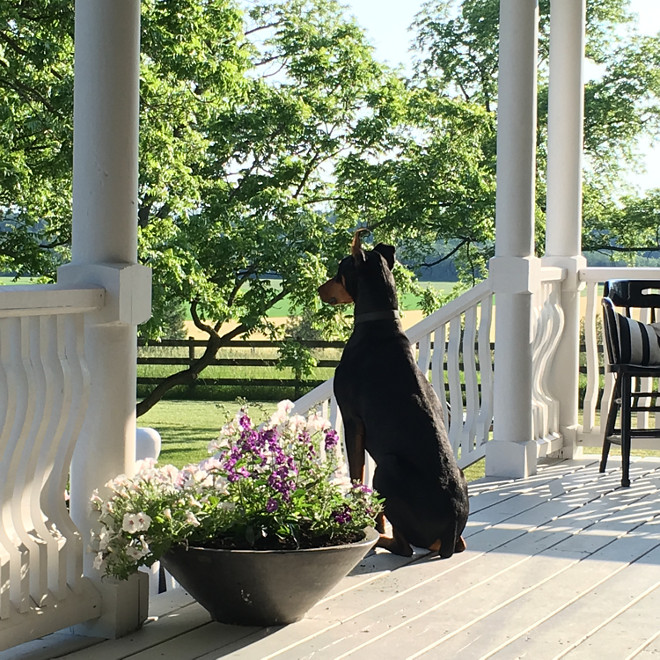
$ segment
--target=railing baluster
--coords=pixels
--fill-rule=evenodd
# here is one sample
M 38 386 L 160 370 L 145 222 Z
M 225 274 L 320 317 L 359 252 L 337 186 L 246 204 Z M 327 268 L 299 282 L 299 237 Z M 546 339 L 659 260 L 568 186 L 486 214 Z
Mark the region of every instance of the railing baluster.
M 42 535 L 48 540 L 48 590 L 58 600 L 62 600 L 66 594 L 66 573 L 61 568 L 61 550 L 64 540 L 57 524 L 63 508 L 67 519 L 66 507 L 62 507 L 64 496 L 63 491 L 56 492 L 52 482 L 60 483 L 61 479 L 53 479 L 53 471 L 58 451 L 61 446 L 62 430 L 68 410 L 66 393 L 70 386 L 66 379 L 60 362 L 58 348 L 60 337 L 56 316 L 49 316 L 42 319 L 41 328 L 41 353 L 47 394 L 44 401 L 44 418 L 47 422 L 44 433 L 34 482 L 39 485 L 38 492 L 43 493 L 38 500 L 33 501 L 35 512 L 41 510 L 43 517 Z
M 479 391 L 475 350 L 477 333 L 477 309 L 475 305 L 466 311 L 464 317 L 464 329 L 462 350 L 465 387 L 465 418 L 464 431 L 461 443 L 461 455 L 472 452 L 476 445 L 476 439 L 478 419 L 479 399 Z
M 433 334 L 434 338 L 433 343 L 434 347 L 432 357 L 432 385 L 441 402 L 442 409 L 445 422 L 448 426 L 450 420 L 445 384 L 445 368 L 444 368 L 446 352 L 445 353 L 446 331 L 446 325 L 442 324 Z
M 493 417 L 493 357 L 491 349 L 492 305 L 492 295 L 488 294 L 480 303 L 480 318 L 478 338 L 478 348 L 479 370 L 481 381 L 481 400 L 478 418 L 477 433 L 477 445 L 488 440 Z
M 588 282 L 587 287 L 587 298 L 584 322 L 585 345 L 586 351 L 587 381 L 583 406 L 583 427 L 585 431 L 591 432 L 594 428 L 599 386 L 598 351 L 598 343 L 596 335 L 596 282 Z
M 56 473 L 60 478 L 58 492 L 63 493 L 68 467 L 71 463 L 76 442 L 84 420 L 84 415 L 89 395 L 89 374 L 84 352 L 84 319 L 80 316 L 61 319 L 62 331 L 64 335 L 64 353 L 62 360 L 68 368 L 68 377 L 71 382 L 71 398 L 63 440 L 63 449 L 60 453 L 64 462 L 56 467 Z M 58 519 L 63 534 L 66 539 L 67 583 L 74 592 L 79 592 L 81 588 L 83 561 L 82 554 L 83 541 L 77 528 L 69 517 L 61 515 Z M 63 504 L 59 512 L 63 512 Z
M 43 445 L 47 423 L 45 413 L 51 392 L 47 382 L 42 356 L 46 343 L 42 334 L 42 321 L 45 317 L 35 316 L 21 319 L 24 327 L 23 340 L 25 344 L 24 353 L 27 359 L 26 370 L 28 390 L 34 403 L 32 412 L 26 419 L 25 429 L 26 437 L 25 449 L 19 466 L 17 482 L 22 486 L 19 497 L 22 523 L 26 534 L 32 541 L 30 565 L 30 587 L 31 597 L 38 606 L 42 607 L 48 603 L 48 570 L 49 542 L 52 538 L 43 521 L 40 490 L 33 486 L 37 483 L 37 463 L 44 450 Z
M 5 431 L 7 456 L 2 489 L 2 525 L 14 547 L 12 553 L 10 587 L 12 601 L 19 612 L 26 612 L 29 603 L 30 549 L 27 545 L 19 511 L 16 506 L 17 494 L 20 499 L 20 490 L 16 480 L 18 464 L 24 449 L 24 429 L 27 410 L 32 408 L 31 396 L 28 391 L 22 342 L 22 320 L 18 318 L 8 319 L 1 337 L 0 352 L 3 356 L 9 389 L 7 424 Z
M 539 455 L 546 455 L 561 449 L 562 441 L 559 426 L 559 403 L 548 387 L 548 368 L 554 355 L 561 337 L 564 323 L 564 318 L 561 306 L 561 271 L 557 269 L 547 269 L 549 276 L 541 281 L 539 288 L 533 298 L 533 310 L 534 320 L 533 324 L 532 355 L 533 362 L 532 377 L 532 391 L 533 433 L 539 448 Z
M 431 335 L 429 334 L 419 340 L 419 350 L 417 362 L 418 366 L 424 375 L 428 377 L 429 370 L 431 359 Z
M 15 565 L 21 563 L 20 550 L 17 549 L 17 539 L 13 532 L 13 527 L 10 521 L 5 522 L 9 516 L 6 511 L 8 500 L 11 496 L 9 470 L 13 449 L 11 433 L 15 411 L 14 401 L 16 396 L 15 388 L 10 379 L 10 371 L 7 362 L 12 356 L 11 350 L 15 347 L 10 345 L 11 331 L 11 321 L 4 319 L 0 319 L 0 436 L 2 443 L 0 457 L 0 532 L 0 577 L 2 581 L 0 591 L 0 619 L 7 619 L 10 615 L 10 610 L 12 591 L 12 576 L 16 570 Z
M 448 431 L 449 439 L 455 454 L 458 456 L 463 428 L 463 417 L 464 409 L 460 375 L 460 352 L 462 328 L 462 319 L 460 315 L 451 319 L 449 323 L 449 338 L 447 346 L 447 374 L 449 386 L 449 401 L 451 412 L 451 419 Z

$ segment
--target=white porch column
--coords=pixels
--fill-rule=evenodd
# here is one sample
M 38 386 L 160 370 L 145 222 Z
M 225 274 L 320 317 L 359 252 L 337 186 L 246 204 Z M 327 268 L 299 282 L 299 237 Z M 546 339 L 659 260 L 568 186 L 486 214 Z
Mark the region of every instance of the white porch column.
M 586 267 L 586 261 L 581 254 L 582 180 L 582 156 L 584 105 L 583 71 L 586 16 L 586 0 L 551 0 L 547 186 L 546 253 L 542 261 L 544 265 L 559 266 L 568 272 L 562 287 L 562 306 L 565 317 L 564 331 L 553 362 L 550 377 L 550 386 L 560 405 L 560 428 L 564 438 L 563 456 L 572 457 L 577 453 L 576 439 L 578 419 L 580 295 L 579 269 Z
M 106 307 L 86 322 L 85 344 L 90 380 L 89 406 L 73 458 L 71 472 L 71 514 L 82 535 L 85 548 L 89 545 L 90 531 L 96 524 L 88 501 L 92 492 L 120 473 L 133 471 L 135 455 L 136 325 L 150 317 L 150 271 L 137 264 L 137 206 L 140 0 L 76 0 L 75 11 L 74 164 L 73 169 L 73 232 L 72 263 L 60 268 L 57 281 L 67 284 L 96 284 L 106 288 Z M 122 583 L 103 578 L 93 567 L 93 554 L 84 552 L 84 574 L 94 581 L 103 597 L 103 608 L 100 617 L 79 628 L 81 633 L 109 637 L 121 636 L 139 627 L 147 614 L 148 584 L 137 578 Z
M 539 260 L 533 256 L 536 141 L 536 83 L 538 28 L 538 0 L 500 0 L 500 35 L 498 109 L 496 224 L 496 253 L 490 264 L 490 276 L 495 291 L 496 317 L 494 401 L 494 438 L 486 447 L 486 474 L 492 476 L 523 477 L 535 473 L 537 451 L 532 436 L 532 407 L 531 296 L 538 278 Z

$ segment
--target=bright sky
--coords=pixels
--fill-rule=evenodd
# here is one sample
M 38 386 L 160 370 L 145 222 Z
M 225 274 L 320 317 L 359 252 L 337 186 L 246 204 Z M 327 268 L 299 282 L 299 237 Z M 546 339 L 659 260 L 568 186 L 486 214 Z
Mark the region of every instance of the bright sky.
M 406 69 L 410 59 L 409 49 L 413 35 L 408 29 L 417 13 L 423 4 L 422 0 L 343 0 L 348 6 L 347 13 L 354 16 L 366 32 L 371 43 L 376 49 L 378 59 L 394 66 L 402 65 Z M 638 29 L 642 34 L 658 34 L 660 30 L 660 0 L 630 0 L 631 11 L 639 16 Z M 640 147 L 646 155 L 646 166 L 647 172 L 638 174 L 633 180 L 643 188 L 660 187 L 657 174 L 660 170 L 660 148 L 654 144 L 646 143 Z

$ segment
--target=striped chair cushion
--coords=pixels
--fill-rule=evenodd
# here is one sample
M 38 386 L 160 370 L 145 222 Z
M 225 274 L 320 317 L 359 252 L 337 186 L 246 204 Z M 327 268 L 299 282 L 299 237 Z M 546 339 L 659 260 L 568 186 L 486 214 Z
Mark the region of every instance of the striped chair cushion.
M 646 324 L 627 317 L 615 312 L 618 332 L 620 357 L 623 364 L 648 365 L 660 365 L 660 323 Z

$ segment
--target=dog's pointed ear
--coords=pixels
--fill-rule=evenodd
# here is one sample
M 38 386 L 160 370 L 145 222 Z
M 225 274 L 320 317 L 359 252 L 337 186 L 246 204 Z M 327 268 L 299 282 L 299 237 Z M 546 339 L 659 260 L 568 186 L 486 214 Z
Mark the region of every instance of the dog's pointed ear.
M 394 246 L 379 243 L 374 247 L 374 251 L 379 252 L 385 259 L 391 271 L 392 267 L 393 268 L 395 260 L 395 250 Z

